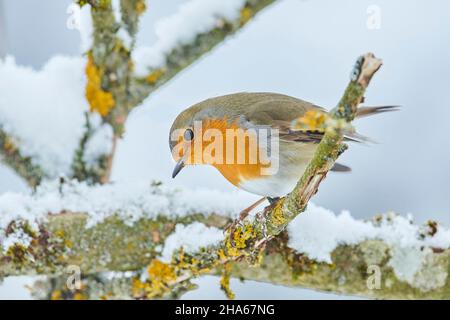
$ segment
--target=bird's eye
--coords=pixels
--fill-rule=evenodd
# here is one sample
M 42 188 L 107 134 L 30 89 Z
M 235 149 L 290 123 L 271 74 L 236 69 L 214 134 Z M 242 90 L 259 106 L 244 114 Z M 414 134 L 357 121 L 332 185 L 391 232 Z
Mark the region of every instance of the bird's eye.
M 187 141 L 191 141 L 194 137 L 194 131 L 193 133 L 192 129 L 186 129 L 186 131 L 184 133 L 184 140 Z

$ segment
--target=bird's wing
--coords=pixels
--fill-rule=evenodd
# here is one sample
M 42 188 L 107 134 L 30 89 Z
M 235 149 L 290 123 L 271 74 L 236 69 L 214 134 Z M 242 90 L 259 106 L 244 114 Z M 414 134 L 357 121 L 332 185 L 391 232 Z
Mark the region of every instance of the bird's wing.
M 273 129 L 277 129 L 279 133 L 279 137 L 281 141 L 302 142 L 310 142 L 317 143 L 321 141 L 323 134 L 319 132 L 303 130 L 292 130 L 291 127 L 293 121 L 304 116 L 306 112 L 311 110 L 325 112 L 325 109 L 308 102 L 302 100 L 287 96 L 275 94 L 267 94 L 264 98 L 248 107 L 244 112 L 245 117 L 250 126 L 258 127 L 263 126 L 268 126 Z
M 252 96 L 253 102 L 243 110 L 245 121 L 249 127 L 268 127 L 279 130 L 279 139 L 286 142 L 319 143 L 323 137 L 323 133 L 315 131 L 304 130 L 292 130 L 292 122 L 297 119 L 303 117 L 307 111 L 314 111 L 327 112 L 324 108 L 302 100 L 279 94 L 263 93 L 258 96 Z M 336 163 L 331 170 L 339 172 L 348 172 L 352 169 L 342 164 Z M 358 139 L 346 136 L 346 140 L 360 141 Z
M 292 130 L 292 122 L 304 116 L 306 112 L 310 111 L 327 112 L 324 108 L 302 100 L 288 96 L 277 94 L 259 94 L 261 95 L 242 111 L 245 117 L 249 127 L 259 127 L 263 126 L 278 130 L 280 140 L 287 142 L 314 143 L 319 143 L 323 137 L 323 132 L 310 130 Z M 344 137 L 344 141 L 361 142 L 367 142 L 371 140 L 355 132 L 348 132 Z

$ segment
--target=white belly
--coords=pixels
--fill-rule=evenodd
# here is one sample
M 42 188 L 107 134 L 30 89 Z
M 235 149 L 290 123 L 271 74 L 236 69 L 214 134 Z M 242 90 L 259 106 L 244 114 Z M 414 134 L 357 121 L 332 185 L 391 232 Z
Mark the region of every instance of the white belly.
M 310 144 L 306 145 L 298 143 L 289 142 L 280 144 L 280 152 L 279 169 L 274 175 L 261 176 L 261 178 L 249 180 L 243 180 L 239 183 L 239 187 L 249 192 L 263 196 L 274 197 L 278 197 L 283 196 L 292 191 L 303 174 L 306 168 L 313 156 L 317 146 Z
M 284 196 L 293 190 L 298 180 L 293 178 L 289 179 L 280 179 L 272 177 L 265 177 L 263 178 L 250 180 L 246 181 L 242 181 L 239 185 L 239 187 L 251 193 L 263 196 L 267 196 L 272 198 Z

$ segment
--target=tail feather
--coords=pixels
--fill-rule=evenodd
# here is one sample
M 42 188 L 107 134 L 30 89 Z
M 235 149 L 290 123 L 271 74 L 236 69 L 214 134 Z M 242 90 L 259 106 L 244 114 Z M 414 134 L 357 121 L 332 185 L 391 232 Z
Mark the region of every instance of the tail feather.
M 331 171 L 338 172 L 350 172 L 352 171 L 351 168 L 345 165 L 343 165 L 339 163 L 335 163 L 333 167 L 332 166 Z
M 373 144 L 377 143 L 376 141 L 366 136 L 360 134 L 356 132 L 349 132 L 344 135 L 344 140 L 347 141 L 361 143 L 373 143 Z
M 398 111 L 400 108 L 400 106 L 363 106 L 358 108 L 356 115 L 357 118 L 360 118 L 379 114 L 387 112 Z

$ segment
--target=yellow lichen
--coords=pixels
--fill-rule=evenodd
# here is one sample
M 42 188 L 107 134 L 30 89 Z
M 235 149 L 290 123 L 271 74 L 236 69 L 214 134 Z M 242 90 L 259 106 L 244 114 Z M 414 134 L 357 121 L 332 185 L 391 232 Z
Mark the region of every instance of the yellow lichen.
M 64 230 L 56 230 L 54 233 L 55 237 L 62 238 L 64 238 L 65 234 Z
M 147 269 L 147 272 L 150 278 L 155 279 L 157 279 L 167 283 L 168 282 L 176 279 L 176 275 L 174 271 L 170 265 L 164 263 L 157 259 L 153 259 L 151 263 Z
M 16 149 L 16 148 L 11 138 L 10 137 L 6 137 L 4 142 L 3 149 L 4 149 L 6 153 L 11 153 L 15 151 Z
M 56 290 L 52 292 L 50 298 L 52 300 L 61 300 L 62 298 L 62 292 L 60 290 Z
M 78 0 L 77 3 L 80 7 L 80 8 L 87 4 L 89 2 L 86 0 Z
M 89 103 L 91 112 L 97 112 L 104 117 L 108 115 L 114 106 L 115 102 L 112 94 L 102 89 L 101 84 L 101 72 L 94 63 L 91 53 L 90 55 L 89 53 L 86 67 L 86 71 L 87 81 L 85 94 L 87 99 Z
M 225 293 L 228 299 L 233 299 L 235 298 L 235 294 L 232 291 L 230 287 L 230 280 L 231 268 L 231 264 L 228 263 L 224 265 L 221 276 L 220 284 L 221 288 Z
M 137 278 L 133 279 L 132 284 L 132 293 L 134 297 L 141 297 L 150 298 L 161 297 L 165 294 L 170 293 L 170 284 L 174 282 L 177 278 L 175 270 L 171 265 L 163 263 L 157 259 L 154 259 L 147 268 L 148 280 L 144 282 Z
M 241 25 L 245 25 L 252 17 L 253 16 L 253 12 L 251 8 L 247 7 L 245 7 L 241 10 L 240 15 L 240 23 Z
M 155 69 L 146 77 L 146 81 L 150 84 L 152 85 L 156 84 L 157 81 L 164 75 L 164 71 L 161 69 Z
M 114 296 L 113 292 L 109 292 L 105 294 L 100 296 L 100 300 L 109 300 L 109 299 L 114 297 Z
M 67 239 L 66 239 L 64 243 L 66 246 L 66 247 L 70 249 L 73 248 L 73 242 Z
M 226 261 L 227 259 L 227 258 L 223 249 L 219 249 L 217 253 L 219 257 L 220 260 L 222 261 Z
M 228 238 L 225 243 L 226 249 L 226 255 L 224 255 L 224 261 L 228 257 L 233 257 L 248 256 L 250 253 L 243 249 L 247 249 L 248 242 L 256 237 L 256 232 L 251 224 L 245 224 L 244 226 L 240 226 L 235 229 L 232 235 L 232 239 Z M 219 256 L 222 253 L 218 252 Z
M 139 0 L 141 1 L 137 1 L 135 5 L 135 9 L 137 14 L 140 15 L 144 13 L 146 9 L 146 4 L 144 0 Z
M 5 254 L 7 257 L 11 258 L 14 263 L 19 264 L 25 263 L 29 257 L 28 247 L 18 243 L 14 243 L 8 247 Z
M 323 132 L 325 129 L 325 123 L 330 117 L 325 113 L 320 111 L 310 110 L 305 113 L 303 117 L 296 119 L 293 124 L 292 129 L 297 130 L 309 130 L 314 131 L 318 130 Z
M 254 229 L 252 225 L 248 224 L 247 224 L 242 227 L 244 228 L 237 228 L 234 233 L 234 238 L 235 247 L 239 248 L 241 249 L 246 248 L 248 240 L 254 238 L 256 234 Z
M 196 258 L 186 254 L 185 253 L 183 249 L 179 250 L 179 255 L 175 256 L 174 257 L 172 261 L 172 265 L 175 266 L 176 270 L 189 270 L 192 274 L 197 276 L 203 273 L 206 273 L 210 271 L 210 266 L 203 266 L 200 260 Z M 215 262 L 214 266 L 217 264 Z
M 272 210 L 270 217 L 270 224 L 274 226 L 284 225 L 283 224 L 287 222 L 286 221 L 286 217 L 285 217 L 283 212 L 284 202 L 284 198 L 280 198 L 276 203 Z
M 73 300 L 87 300 L 87 297 L 83 294 L 79 292 L 76 292 L 73 296 Z
M 133 278 L 131 287 L 132 295 L 135 297 L 140 297 L 142 294 L 145 288 L 145 282 L 143 282 L 139 279 L 137 278 Z

